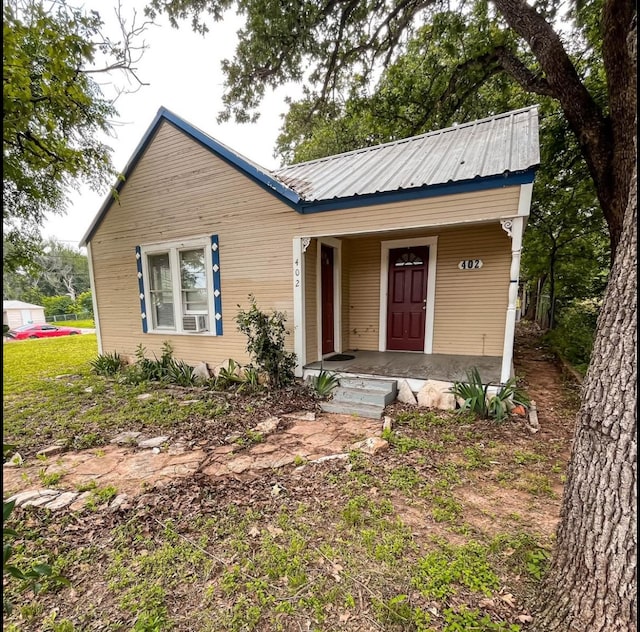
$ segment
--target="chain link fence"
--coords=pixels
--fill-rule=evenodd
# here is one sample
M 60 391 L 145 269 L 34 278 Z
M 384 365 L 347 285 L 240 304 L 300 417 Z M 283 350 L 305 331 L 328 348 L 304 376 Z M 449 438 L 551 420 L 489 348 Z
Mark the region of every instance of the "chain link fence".
M 83 313 L 57 315 L 46 317 L 46 322 L 74 321 L 85 320 L 89 320 L 93 319 L 93 313 L 89 312 L 81 312 Z

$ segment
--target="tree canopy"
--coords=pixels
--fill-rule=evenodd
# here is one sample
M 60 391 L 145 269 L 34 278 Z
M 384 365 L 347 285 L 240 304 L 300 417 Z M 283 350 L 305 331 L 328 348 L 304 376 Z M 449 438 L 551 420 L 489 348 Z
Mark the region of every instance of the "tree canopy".
M 89 270 L 87 256 L 79 250 L 52 239 L 39 243 L 33 258 L 27 265 L 14 270 L 8 267 L 3 268 L 3 299 L 12 300 L 21 300 L 38 304 L 42 303 L 43 297 L 66 295 L 73 301 L 81 294 L 90 290 Z M 5 243 L 5 248 L 10 247 Z
M 10 246 L 3 254 L 3 266 L 15 267 L 28 261 L 39 243 L 39 229 L 47 213 L 63 213 L 68 189 L 85 181 L 95 190 L 103 190 L 112 182 L 116 174 L 111 162 L 111 150 L 101 139 L 111 128 L 111 120 L 117 112 L 112 101 L 103 96 L 100 86 L 94 78 L 95 73 L 122 70 L 135 75 L 134 64 L 142 48 L 136 48 L 134 40 L 145 29 L 144 25 L 127 29 L 121 20 L 122 40 L 112 40 L 103 33 L 103 22 L 99 14 L 72 7 L 64 0 L 58 0 L 47 5 L 37 0 L 10 0 L 3 4 L 3 237 Z
M 576 4 L 566 15 L 561 15 L 562 2 L 551 0 L 532 6 L 524 0 L 483 0 L 455 5 L 433 1 L 351 0 L 297 0 L 284 6 L 277 0 L 248 0 L 239 4 L 229 0 L 151 0 L 149 12 L 151 16 L 163 11 L 175 26 L 189 18 L 194 29 L 205 33 L 207 16 L 219 21 L 232 6 L 246 18 L 245 27 L 238 32 L 239 39 L 234 58 L 223 63 L 226 89 L 222 119 L 255 120 L 265 91 L 290 81 L 305 81 L 304 116 L 312 116 L 340 105 L 347 98 L 374 85 L 381 72 L 422 41 L 435 57 L 446 59 L 442 75 L 426 76 L 419 65 L 414 68 L 415 82 L 441 84 L 438 99 L 432 104 L 446 112 L 457 106 L 461 109 L 467 97 L 497 73 L 508 73 L 528 94 L 556 99 L 578 143 L 607 223 L 614 250 L 619 238 L 629 190 L 630 175 L 635 159 L 632 139 L 628 132 L 633 126 L 633 116 L 626 104 L 635 97 L 636 80 L 625 44 L 636 11 L 628 0 L 597 0 Z M 446 29 L 450 35 L 448 49 L 438 37 L 438 29 Z M 604 63 L 597 69 L 589 62 L 600 55 Z M 469 20 L 474 24 L 472 38 L 465 31 Z M 565 31 L 555 28 L 564 21 L 572 27 Z

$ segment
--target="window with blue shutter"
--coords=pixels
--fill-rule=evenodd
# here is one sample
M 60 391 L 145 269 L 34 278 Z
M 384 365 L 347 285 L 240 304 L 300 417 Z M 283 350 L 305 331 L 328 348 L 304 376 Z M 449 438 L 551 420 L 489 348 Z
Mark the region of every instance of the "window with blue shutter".
M 142 328 L 144 333 L 169 332 L 189 334 L 206 334 L 219 336 L 223 333 L 220 259 L 218 235 L 211 235 L 208 239 L 203 237 L 172 242 L 136 246 L 136 259 Z

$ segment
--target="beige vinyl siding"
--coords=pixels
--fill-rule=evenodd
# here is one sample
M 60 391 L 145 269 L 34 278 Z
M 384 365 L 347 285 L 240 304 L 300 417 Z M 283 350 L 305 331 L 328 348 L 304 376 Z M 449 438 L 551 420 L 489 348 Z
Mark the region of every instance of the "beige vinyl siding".
M 159 353 L 163 340 L 171 340 L 176 356 L 190 362 L 206 361 L 214 365 L 230 357 L 242 362 L 247 361 L 244 338 L 234 324 L 239 305 L 248 307 L 248 293 L 253 293 L 261 310 L 281 309 L 288 314 L 288 347 L 293 349 L 292 239 L 296 236 L 338 235 L 493 219 L 517 214 L 519 186 L 484 191 L 305 215 L 301 215 L 234 168 L 165 121 L 122 188 L 118 202 L 113 204 L 91 237 L 91 246 L 96 296 L 100 318 L 103 349 L 132 355 L 141 340 L 149 352 Z M 135 246 L 202 236 L 219 235 L 224 335 L 220 337 L 202 335 L 142 334 L 136 273 Z M 377 348 L 378 312 L 366 313 L 365 304 L 376 305 L 379 280 L 379 267 L 368 277 L 365 259 L 379 260 L 379 249 L 373 236 L 356 247 L 351 243 L 344 253 L 343 286 L 343 334 L 343 347 Z M 309 352 L 318 346 L 313 341 L 312 306 L 308 305 L 306 341 Z M 450 329 L 448 324 L 434 351 L 445 352 Z M 447 298 L 445 314 L 454 308 L 452 301 Z M 307 300 L 315 300 L 315 292 L 306 290 Z M 494 342 L 484 344 L 487 349 L 499 349 Z M 458 353 L 474 353 L 470 349 Z
M 349 256 L 348 272 L 350 280 L 348 297 L 349 329 L 348 348 L 355 350 L 378 350 L 379 322 L 380 272 L 380 238 L 376 237 L 347 240 Z
M 511 240 L 497 223 L 464 229 L 443 231 L 439 234 L 434 329 L 433 353 L 501 356 L 503 351 L 511 258 Z M 462 259 L 482 259 L 483 267 L 478 270 L 459 270 L 458 265 Z
M 317 263 L 318 243 L 316 239 L 312 239 L 305 254 L 305 298 L 306 356 L 307 362 L 312 362 L 319 359 L 318 352 L 318 325 L 317 321 L 318 317 L 317 292 L 318 287 L 317 282 Z

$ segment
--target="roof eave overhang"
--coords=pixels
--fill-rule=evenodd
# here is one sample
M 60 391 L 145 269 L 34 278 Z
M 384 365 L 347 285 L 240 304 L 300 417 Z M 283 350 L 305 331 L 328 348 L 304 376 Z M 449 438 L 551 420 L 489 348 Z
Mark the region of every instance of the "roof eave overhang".
M 301 214 L 309 214 L 417 199 L 472 192 L 518 185 L 533 182 L 538 165 L 533 166 L 525 170 L 484 177 L 479 177 L 469 180 L 429 185 L 414 188 L 321 200 L 304 200 L 300 195 L 225 146 L 219 143 L 165 108 L 160 108 L 125 168 L 121 176 L 104 202 L 89 228 L 80 241 L 80 246 L 86 246 L 99 226 L 102 220 L 124 186 L 127 180 L 156 134 L 163 120 L 170 123 L 248 177 L 262 188 L 278 198 L 291 208 Z
M 383 192 L 340 198 L 303 202 L 297 206 L 296 210 L 303 214 L 308 214 L 336 210 L 342 210 L 372 205 L 383 204 L 448 195 L 460 194 L 532 183 L 539 164 L 523 171 L 478 178 L 470 180 L 438 184 L 389 192 Z

